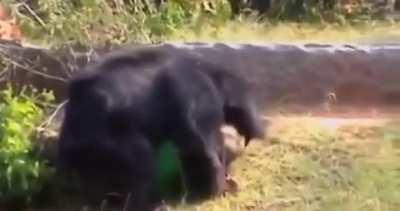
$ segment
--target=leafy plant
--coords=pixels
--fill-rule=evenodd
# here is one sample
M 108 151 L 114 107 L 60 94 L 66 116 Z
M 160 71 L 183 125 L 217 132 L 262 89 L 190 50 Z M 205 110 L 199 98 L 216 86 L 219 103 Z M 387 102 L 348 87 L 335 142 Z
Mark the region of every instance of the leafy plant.
M 31 202 L 32 196 L 43 188 L 44 183 L 52 171 L 46 167 L 46 162 L 40 158 L 38 152 L 35 148 L 33 140 L 35 133 L 36 126 L 41 120 L 44 113 L 42 109 L 38 106 L 37 102 L 46 101 L 51 101 L 52 97 L 51 93 L 37 93 L 36 89 L 30 93 L 24 88 L 17 95 L 11 87 L 1 91 L 0 94 L 2 102 L 0 104 L 0 204 L 15 205 L 21 205 Z
M 186 9 L 180 4 L 173 1 L 166 5 L 167 6 L 162 7 L 160 12 L 153 15 L 147 19 L 146 24 L 149 28 L 152 35 L 159 36 L 159 37 L 167 35 L 172 33 L 176 30 L 183 26 L 188 19 L 190 15 Z

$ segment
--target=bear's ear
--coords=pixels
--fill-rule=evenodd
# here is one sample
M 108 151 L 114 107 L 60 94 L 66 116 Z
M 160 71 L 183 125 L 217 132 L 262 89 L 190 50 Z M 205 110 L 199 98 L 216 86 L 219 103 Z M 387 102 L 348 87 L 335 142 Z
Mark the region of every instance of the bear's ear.
M 246 137 L 245 138 L 245 144 L 244 142 L 245 147 L 249 145 L 249 144 L 252 139 L 265 139 L 267 134 L 266 129 L 268 128 L 269 122 L 265 121 L 258 121 L 258 122 L 254 128 L 253 133 L 252 131 L 252 136 Z
M 234 73 L 230 72 L 224 72 L 224 74 L 220 74 L 217 81 L 219 87 L 222 95 L 224 99 L 224 110 L 225 122 L 229 125 L 233 126 L 241 136 L 245 137 L 245 145 L 247 146 L 251 140 L 257 138 L 262 139 L 265 137 L 264 124 L 262 124 L 261 118 L 258 109 L 256 105 L 253 91 L 254 91 L 246 79 L 239 74 Z
M 256 111 L 252 107 L 247 104 L 243 103 L 242 106 L 238 106 L 234 107 L 230 106 L 225 106 L 224 110 L 225 120 L 227 124 L 233 126 L 239 134 L 245 138 L 245 145 L 247 146 L 251 140 L 256 138 L 263 139 L 265 136 L 264 125 L 260 117 Z

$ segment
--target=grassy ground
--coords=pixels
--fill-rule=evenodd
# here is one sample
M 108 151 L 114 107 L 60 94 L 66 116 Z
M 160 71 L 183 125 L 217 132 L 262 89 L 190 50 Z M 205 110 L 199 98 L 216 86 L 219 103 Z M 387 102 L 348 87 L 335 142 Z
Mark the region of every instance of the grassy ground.
M 212 41 L 235 42 L 272 42 L 295 43 L 313 42 L 324 43 L 383 43 L 391 43 L 400 41 L 400 23 L 378 22 L 371 22 L 358 25 L 345 25 L 294 23 L 264 24 L 259 24 L 249 21 L 232 21 L 225 26 L 220 28 L 210 27 L 203 27 L 200 33 L 195 33 L 194 31 L 186 30 L 178 31 L 166 40 L 177 41 Z
M 300 210 L 304 211 L 319 210 L 379 211 L 400 210 L 400 122 L 393 121 L 363 120 L 351 120 L 323 119 L 303 117 L 273 117 L 268 140 L 252 143 L 243 156 L 234 163 L 233 176 L 239 184 L 241 189 L 237 194 L 218 199 L 194 206 L 173 208 L 172 210 L 188 211 L 195 210 L 215 211 L 252 210 L 285 211 Z

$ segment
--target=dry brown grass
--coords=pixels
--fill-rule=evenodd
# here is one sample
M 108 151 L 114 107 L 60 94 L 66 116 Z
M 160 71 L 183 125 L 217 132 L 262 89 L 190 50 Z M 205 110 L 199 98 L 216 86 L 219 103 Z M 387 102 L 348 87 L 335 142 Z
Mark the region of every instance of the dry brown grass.
M 400 210 L 400 122 L 385 120 L 374 120 L 364 121 L 364 119 L 350 120 L 314 118 L 305 117 L 276 117 L 272 119 L 269 138 L 261 142 L 252 143 L 241 158 L 235 162 L 233 174 L 240 186 L 240 192 L 236 194 L 195 205 L 175 207 L 173 210 L 189 211 L 194 210 L 216 211 L 257 210 L 281 211 L 302 210 L 372 210 L 376 211 L 387 210 Z
M 319 25 L 303 23 L 299 24 L 295 23 L 263 24 L 258 24 L 248 21 L 238 21 L 234 22 L 230 22 L 225 26 L 218 29 L 211 27 L 203 27 L 201 35 L 189 30 L 182 30 L 178 31 L 169 39 L 173 41 L 202 41 L 245 42 L 271 42 L 294 43 L 314 42 L 325 43 L 372 42 L 398 42 L 400 39 L 400 24 L 380 23 L 372 23 L 361 26 L 322 24 Z

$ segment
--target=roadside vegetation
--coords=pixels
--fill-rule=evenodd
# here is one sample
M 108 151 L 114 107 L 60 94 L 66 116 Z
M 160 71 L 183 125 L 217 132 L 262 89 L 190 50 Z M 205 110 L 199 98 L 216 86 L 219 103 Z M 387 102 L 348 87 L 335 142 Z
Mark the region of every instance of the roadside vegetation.
M 328 0 L 333 6 L 326 10 L 317 0 L 307 4 L 299 4 L 300 0 L 286 0 L 271 9 L 263 16 L 259 16 L 254 12 L 244 11 L 234 18 L 231 18 L 231 8 L 226 0 L 209 1 L 171 0 L 157 8 L 151 1 L 132 0 L 128 1 L 110 0 L 67 1 L 59 0 L 50 0 L 46 1 L 36 0 L 27 2 L 19 0 L 6 0 L 12 11 L 19 19 L 26 42 L 49 46 L 53 47 L 70 43 L 78 43 L 84 45 L 93 45 L 97 46 L 112 43 L 154 43 L 173 40 L 186 41 L 273 41 L 285 42 L 294 41 L 305 41 L 336 42 L 378 40 L 389 41 L 398 40 L 400 32 L 399 24 L 380 14 L 379 10 L 372 6 L 366 1 L 351 1 L 347 4 L 338 4 L 343 1 Z

